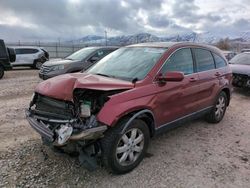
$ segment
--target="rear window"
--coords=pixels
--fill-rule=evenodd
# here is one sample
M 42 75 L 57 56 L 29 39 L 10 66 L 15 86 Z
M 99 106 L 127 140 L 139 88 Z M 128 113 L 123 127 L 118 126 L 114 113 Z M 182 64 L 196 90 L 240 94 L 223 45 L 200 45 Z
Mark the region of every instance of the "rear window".
M 197 70 L 198 72 L 205 71 L 213 69 L 215 69 L 215 66 L 213 57 L 210 51 L 203 49 L 194 49 L 194 52 L 197 66 Z
M 216 65 L 216 69 L 217 68 L 225 67 L 227 64 L 225 60 L 221 57 L 214 53 L 213 52 L 214 60 Z
M 16 54 L 34 54 L 38 52 L 40 51 L 36 49 L 27 49 L 29 48 L 25 49 L 27 48 L 24 48 L 20 49 L 15 49 Z

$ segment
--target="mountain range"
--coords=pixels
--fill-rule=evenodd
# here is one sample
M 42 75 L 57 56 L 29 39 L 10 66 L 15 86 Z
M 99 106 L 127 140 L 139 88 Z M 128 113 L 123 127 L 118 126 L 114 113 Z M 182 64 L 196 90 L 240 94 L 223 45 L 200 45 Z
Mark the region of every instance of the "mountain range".
M 210 32 L 200 33 L 190 32 L 192 33 L 187 33 L 180 35 L 176 35 L 160 37 L 153 35 L 149 33 L 140 33 L 132 35 L 124 35 L 112 37 L 108 37 L 107 40 L 107 44 L 110 45 L 125 45 L 137 43 L 150 42 L 157 42 L 178 41 L 184 41 L 195 42 L 213 44 L 224 38 L 229 38 L 230 41 L 235 42 L 250 42 L 250 31 L 246 31 L 248 32 L 243 32 L 238 35 L 237 37 L 223 36 L 214 35 L 214 34 Z M 94 35 L 88 35 L 81 38 L 75 40 L 67 41 L 67 43 L 83 43 L 91 45 L 98 44 L 105 44 L 106 40 L 104 36 Z

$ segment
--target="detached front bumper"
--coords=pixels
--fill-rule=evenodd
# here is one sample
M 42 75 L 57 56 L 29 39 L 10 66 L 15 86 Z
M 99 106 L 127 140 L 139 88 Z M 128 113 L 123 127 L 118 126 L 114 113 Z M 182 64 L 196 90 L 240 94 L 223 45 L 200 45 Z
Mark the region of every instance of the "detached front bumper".
M 34 117 L 34 116 L 27 108 L 25 111 L 26 118 L 33 129 L 37 131 L 35 132 L 38 132 L 41 136 L 47 140 L 47 141 L 52 142 L 55 140 L 55 135 L 52 130 L 51 130 L 43 123 L 38 121 L 38 119 Z
M 75 120 L 65 120 L 49 119 L 44 117 L 40 117 L 33 114 L 31 110 L 27 109 L 25 111 L 26 117 L 29 123 L 33 129 L 49 142 L 55 145 L 61 145 L 63 144 L 59 144 L 58 141 L 58 132 L 59 128 L 54 128 L 56 129 L 52 130 L 49 128 L 49 123 L 55 123 L 61 125 L 66 125 L 70 126 L 74 129 L 74 125 Z M 94 140 L 99 138 L 103 136 L 103 132 L 108 128 L 104 125 L 100 125 L 102 126 L 99 126 L 83 130 L 76 133 L 72 133 L 67 140 L 68 141 L 91 140 Z M 44 122 L 45 120 L 46 124 Z M 67 143 L 62 143 L 65 144 Z

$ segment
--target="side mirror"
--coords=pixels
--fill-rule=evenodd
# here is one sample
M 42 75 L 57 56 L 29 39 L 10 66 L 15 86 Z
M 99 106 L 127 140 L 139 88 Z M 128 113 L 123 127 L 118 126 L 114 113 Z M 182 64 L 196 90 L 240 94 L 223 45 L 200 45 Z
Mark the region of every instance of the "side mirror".
M 92 58 L 91 57 L 89 61 L 94 63 L 95 62 L 96 62 L 101 58 L 94 56 Z
M 165 84 L 167 81 L 174 82 L 182 81 L 184 79 L 184 75 L 183 72 L 173 71 L 169 72 L 168 71 L 164 77 L 162 74 L 159 74 L 157 77 L 157 81 L 162 84 Z
M 14 49 L 13 48 L 9 48 L 9 46 L 7 49 L 9 57 L 10 62 L 15 62 L 16 60 L 16 54 Z
M 174 71 L 170 71 L 172 72 L 167 72 L 165 77 L 166 81 L 172 81 L 176 82 L 181 81 L 184 79 L 184 73 L 182 72 Z

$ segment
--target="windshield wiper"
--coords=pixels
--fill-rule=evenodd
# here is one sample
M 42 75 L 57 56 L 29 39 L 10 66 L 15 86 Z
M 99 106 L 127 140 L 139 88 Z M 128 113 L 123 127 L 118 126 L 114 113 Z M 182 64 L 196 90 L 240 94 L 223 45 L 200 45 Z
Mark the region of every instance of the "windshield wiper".
M 98 75 L 106 77 L 111 77 L 111 76 L 104 74 L 100 73 L 96 73 L 96 75 Z

